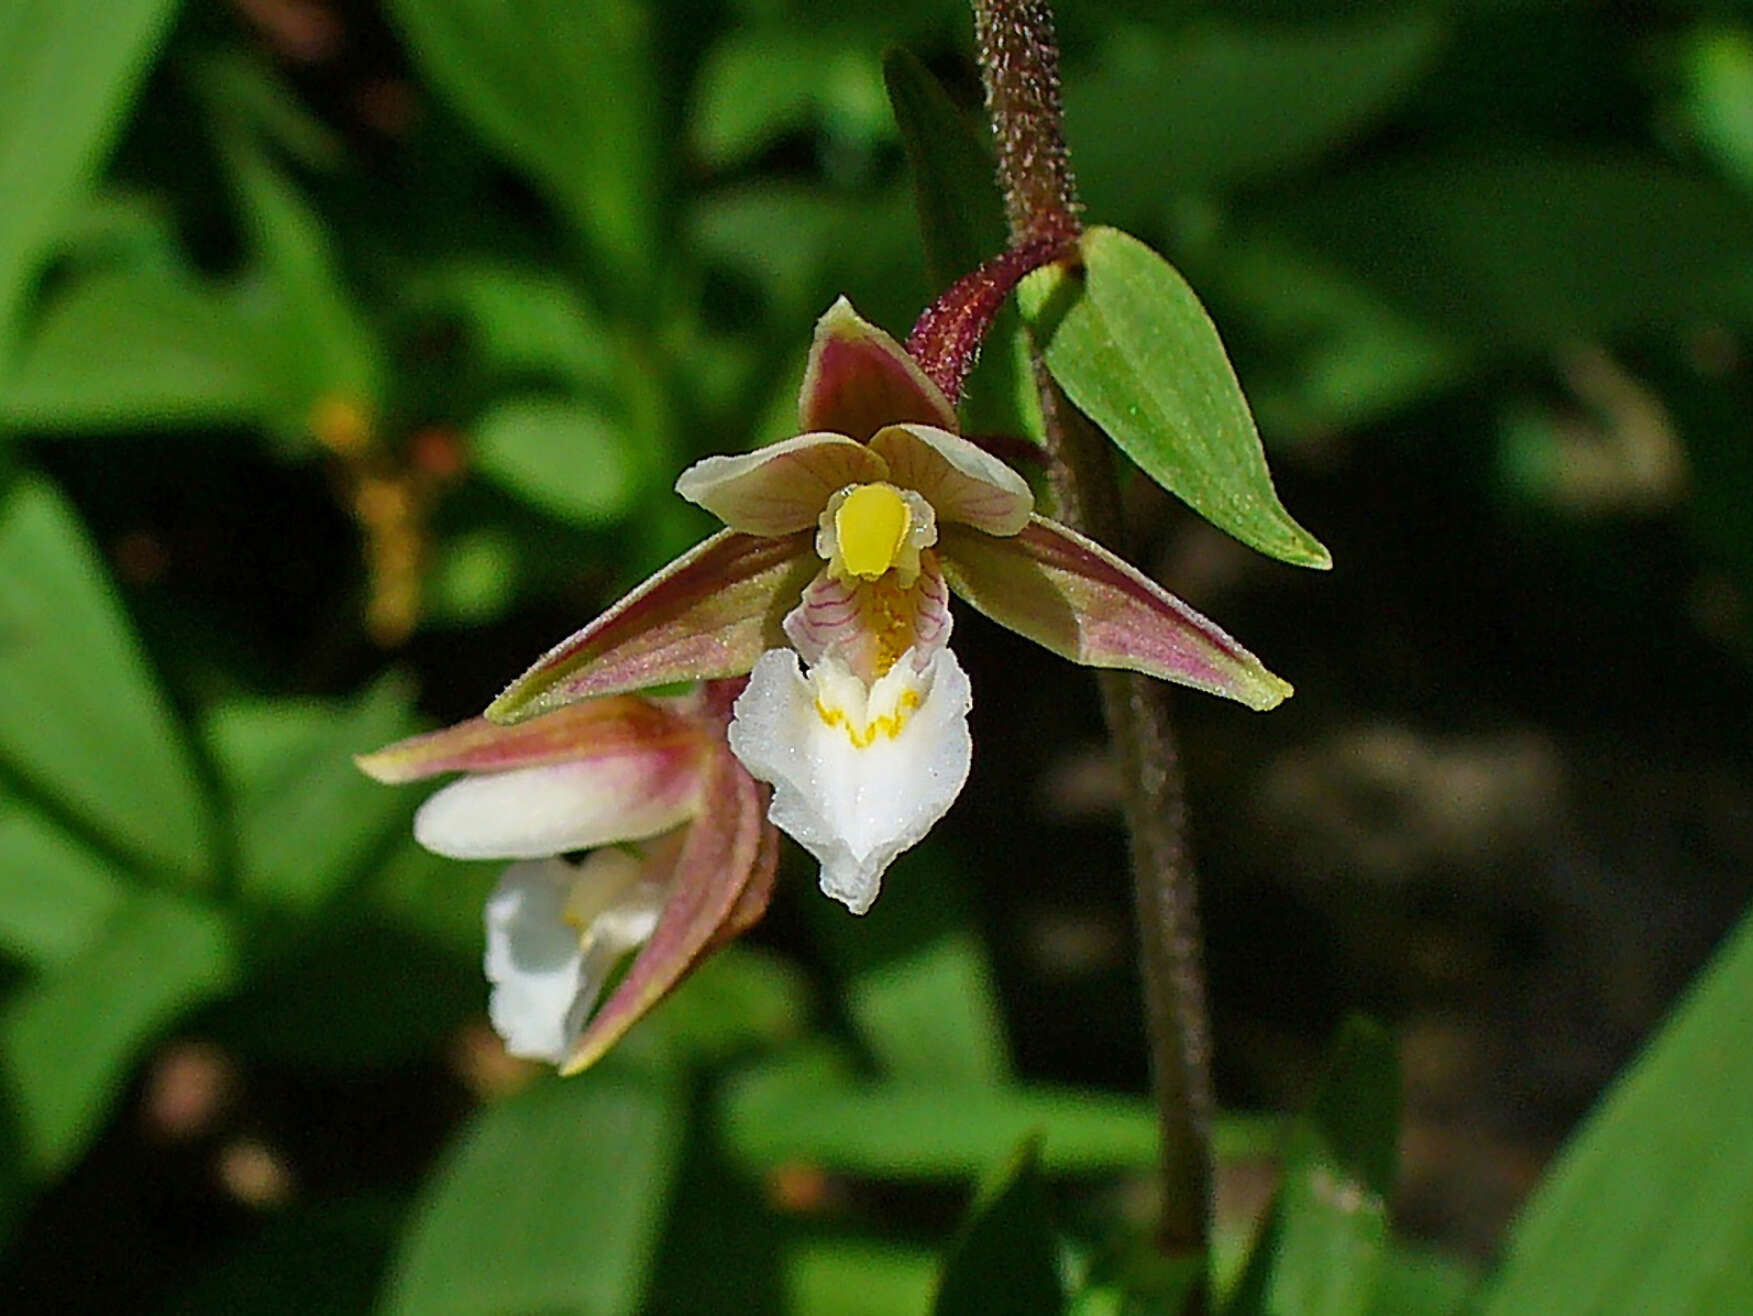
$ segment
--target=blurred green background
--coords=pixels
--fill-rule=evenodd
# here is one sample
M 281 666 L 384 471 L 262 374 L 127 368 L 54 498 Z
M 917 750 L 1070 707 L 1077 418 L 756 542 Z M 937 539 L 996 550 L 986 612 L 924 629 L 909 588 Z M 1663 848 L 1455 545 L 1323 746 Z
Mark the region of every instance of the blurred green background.
M 15 1312 L 922 1312 L 972 1184 L 1038 1130 L 1058 1267 L 1079 1313 L 1129 1311 L 1119 1255 L 1149 1228 L 1153 1140 L 1116 789 L 1089 680 L 963 611 L 956 641 L 978 689 L 971 787 L 862 922 L 820 898 L 794 853 L 766 924 L 709 965 L 592 1075 L 563 1085 L 503 1056 L 484 1021 L 479 910 L 496 871 L 426 857 L 406 835 L 420 792 L 370 785 L 348 755 L 476 711 L 529 659 L 709 528 L 669 487 L 688 460 L 787 434 L 812 321 L 839 293 L 898 335 L 930 299 L 906 159 L 884 93 L 883 51 L 903 43 L 974 110 L 968 14 L 951 0 L 822 7 L 777 0 L 0 0 L 0 1230 L 0 1295 Z M 1286 505 L 1334 551 L 1330 576 L 1255 557 L 1135 477 L 1125 491 L 1143 564 L 1298 686 L 1270 718 L 1194 696 L 1180 698 L 1217 1027 L 1223 1250 L 1238 1258 L 1275 1179 L 1276 1113 L 1307 1103 L 1341 1018 L 1364 1009 L 1394 1030 L 1404 1096 L 1392 1243 L 1355 1311 L 1457 1311 L 1557 1148 L 1730 929 L 1753 887 L 1753 768 L 1748 751 L 1753 569 L 1753 24 L 1740 6 L 1699 3 L 1064 3 L 1067 126 L 1090 217 L 1140 234 L 1179 265 L 1216 317 L 1256 411 Z M 1746 1076 L 1747 954 L 1645 1104 L 1711 1133 L 1724 1184 L 1685 1190 L 1728 1231 L 1677 1245 L 1709 1263 L 1749 1236 L 1753 1114 L 1700 1097 Z M 1604 1237 L 1639 1239 L 1634 1198 L 1662 1202 L 1686 1132 L 1663 1135 Z M 1516 1307 L 1507 1282 L 1493 1311 L 1734 1311 L 1705 1297 Z M 1005 410 L 1001 352 L 973 378 L 970 423 Z

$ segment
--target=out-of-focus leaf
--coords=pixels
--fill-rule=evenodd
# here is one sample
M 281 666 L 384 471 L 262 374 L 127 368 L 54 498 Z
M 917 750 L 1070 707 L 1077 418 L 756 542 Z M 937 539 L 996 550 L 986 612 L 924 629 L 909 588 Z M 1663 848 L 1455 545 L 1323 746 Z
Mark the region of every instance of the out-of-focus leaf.
M 861 1036 L 888 1077 L 970 1086 L 1002 1082 L 1009 1073 L 1009 1060 L 991 967 L 964 901 L 958 898 L 959 873 L 943 848 L 927 843 L 903 855 L 895 864 L 883 901 L 869 916 L 853 922 L 825 904 L 815 907 L 817 931 L 835 965 L 846 976 L 845 1002 Z
M 402 1202 L 351 1197 L 342 1201 L 297 1208 L 269 1220 L 238 1249 L 202 1275 L 163 1309 L 163 1316 L 365 1316 L 372 1311 L 380 1277 L 405 1212 Z
M 955 1087 L 927 1080 L 859 1087 L 834 1074 L 777 1064 L 748 1071 L 723 1085 L 719 1118 L 726 1146 L 735 1158 L 762 1169 L 800 1161 L 850 1173 L 903 1178 L 953 1178 L 980 1174 L 1033 1131 L 1042 1133 L 1041 1164 L 1054 1174 L 1154 1168 L 1159 1156 L 1155 1112 L 1147 1099 L 1084 1089 L 1030 1085 L 1014 1087 Z M 1226 1116 L 1215 1129 L 1220 1156 L 1257 1155 L 1278 1127 L 1275 1122 Z
M 204 1017 L 207 1032 L 230 1052 L 248 1061 L 281 1067 L 359 1074 L 405 1065 L 441 1052 L 444 1040 L 484 1007 L 488 991 L 481 977 L 480 952 L 460 954 L 403 929 L 384 926 L 350 906 L 308 932 L 293 952 L 253 975 L 247 988 Z M 480 907 L 472 910 L 479 924 Z
M 1503 1264 L 1479 1309 L 1485 1316 L 1688 1315 L 1753 1310 L 1753 1192 L 1753 1102 L 1753 1047 L 1753 919 L 1744 919 L 1655 1040 L 1573 1137 L 1513 1228 Z
M 522 570 L 518 542 L 509 535 L 485 529 L 448 539 L 440 547 L 428 579 L 427 620 L 443 625 L 482 625 L 501 617 L 512 606 Z
M 1387 1199 L 1393 1188 L 1399 1132 L 1398 1060 L 1392 1038 L 1381 1027 L 1354 1018 L 1342 1026 L 1324 1079 L 1309 1112 L 1295 1127 L 1285 1159 L 1283 1178 L 1227 1311 L 1230 1316 L 1363 1316 L 1371 1310 L 1388 1242 Z
M 1702 144 L 1743 187 L 1753 187 L 1753 37 L 1744 26 L 1709 23 L 1691 33 L 1682 52 L 1683 109 L 1690 126 Z
M 639 461 L 626 432 L 601 411 L 580 401 L 546 397 L 512 398 L 496 406 L 479 421 L 474 434 L 473 463 L 485 475 L 538 506 L 565 519 L 591 524 L 614 520 L 624 515 L 639 489 Z
M 605 1316 L 637 1312 L 678 1155 L 685 1111 L 678 1095 L 652 1082 L 637 1084 L 604 1073 L 569 1082 L 549 1082 L 481 1113 L 426 1189 L 401 1250 L 385 1308 L 393 1316 L 496 1316 L 510 1312 L 561 1312 Z
M 1138 240 L 1114 229 L 1087 229 L 1079 244 L 1085 267 L 1076 273 L 1057 266 L 1032 273 L 1019 290 L 1020 302 L 1053 377 L 1081 410 L 1100 426 L 1141 469 L 1220 528 L 1262 552 L 1298 565 L 1325 567 L 1332 563 L 1326 549 L 1290 517 L 1276 496 L 1255 425 L 1216 330 L 1192 289 L 1166 261 Z
M 28 479 L 15 484 L 0 504 L 0 685 L 8 692 L 0 705 L 0 754 L 16 772 L 114 843 L 193 880 L 208 872 L 208 812 L 180 730 L 172 717 L 91 546 L 58 493 L 44 482 Z
M 889 125 L 874 48 L 852 37 L 791 27 L 782 31 L 760 30 L 732 33 L 716 46 L 701 70 L 693 116 L 693 134 L 703 159 L 719 168 L 740 162 L 782 136 L 820 123 L 831 137 L 868 148 L 888 135 Z
M 259 134 L 305 167 L 330 170 L 342 163 L 345 149 L 337 135 L 307 108 L 290 86 L 279 77 L 265 57 L 233 48 L 205 57 L 199 68 L 199 81 L 212 104 L 221 108 L 222 115 L 253 134 Z
M 7 373 L 19 310 L 46 248 L 117 134 L 136 87 L 178 7 L 175 0 L 13 0 L 0 11 L 0 198 L 0 344 L 0 378 Z
M 142 1048 L 183 1012 L 229 987 L 236 971 L 236 950 L 230 928 L 216 912 L 162 891 L 139 891 L 111 918 L 98 940 L 12 995 L 0 1009 L 0 1055 L 33 1172 L 46 1177 L 65 1169 L 99 1128 Z
M 1066 1298 L 1058 1267 L 1057 1244 L 1051 1225 L 1045 1190 L 1039 1175 L 1036 1143 L 1025 1143 L 977 1203 L 948 1254 L 932 1310 L 934 1316 L 1056 1316 L 1064 1310 Z
M 458 260 L 426 272 L 414 286 L 410 299 L 420 307 L 454 312 L 461 317 L 469 336 L 469 349 L 485 370 L 493 374 L 551 379 L 584 388 L 615 389 L 619 358 L 606 330 L 572 284 L 549 271 L 481 260 Z
M 1430 155 L 1309 188 L 1271 217 L 1278 231 L 1351 272 L 1403 314 L 1480 343 L 1501 348 L 1529 348 L 1642 328 L 1684 326 L 1699 318 L 1735 312 L 1746 306 L 1746 236 L 1753 223 L 1753 209 L 1720 186 L 1646 158 L 1549 149 L 1522 154 Z
M 937 1260 L 926 1252 L 861 1240 L 830 1238 L 801 1240 L 786 1248 L 784 1280 L 787 1300 L 785 1310 L 793 1316 L 889 1316 L 925 1312 L 931 1302 L 937 1275 Z
M 702 1062 L 718 1061 L 755 1046 L 774 1046 L 800 1034 L 806 1021 L 808 996 L 802 974 L 795 966 L 766 953 L 732 943 L 708 956 L 651 1018 L 648 1028 L 661 1033 L 666 1040 Z
M 1442 26 L 1431 14 L 1406 9 L 1302 27 L 1210 22 L 1187 27 L 1170 36 L 1131 26 L 1115 29 L 1103 43 L 1092 74 L 1067 78 L 1066 130 L 1082 186 L 1096 214 L 1143 220 L 1175 191 L 1230 187 L 1311 160 L 1377 121 L 1420 77 L 1439 48 Z
M 1372 1316 L 1456 1316 L 1465 1309 L 1478 1283 L 1476 1267 L 1426 1248 L 1397 1245 L 1389 1249 L 1369 1311 Z
M 600 0 L 584 6 L 571 0 L 532 0 L 510 11 L 496 0 L 393 0 L 390 10 L 427 78 L 451 100 L 491 145 L 535 178 L 592 246 L 607 271 L 634 282 L 648 276 L 657 193 L 652 163 L 659 159 L 654 100 L 658 63 L 651 48 L 651 9 L 635 0 Z
M 1369 423 L 1461 379 L 1473 357 L 1445 327 L 1396 310 L 1356 275 L 1270 234 L 1252 233 L 1226 243 L 1208 269 L 1211 293 L 1260 345 L 1254 369 L 1244 369 L 1253 410 L 1269 433 L 1292 434 L 1322 433 Z
M 16 368 L 0 394 L 0 427 L 73 432 L 259 422 L 286 405 L 286 391 L 270 325 L 232 290 L 202 285 L 184 276 L 111 270 L 77 280 L 49 304 L 35 329 L 20 348 Z
M 388 859 L 362 890 L 362 900 L 382 920 L 437 944 L 451 952 L 474 958 L 481 954 L 483 942 L 483 907 L 504 865 L 496 861 L 465 863 L 430 853 L 410 839 Z
M 290 432 L 321 425 L 320 408 L 337 404 L 354 409 L 370 425 L 384 400 L 383 365 L 375 335 L 354 302 L 339 268 L 321 219 L 254 141 L 237 129 L 221 141 L 235 181 L 268 294 L 273 301 L 271 339 L 280 372 L 293 386 L 298 408 L 281 423 Z
M 220 705 L 209 713 L 205 731 L 232 797 L 232 819 L 236 834 L 241 896 L 296 911 L 310 911 L 359 870 L 367 856 L 406 821 L 410 803 L 406 794 L 387 790 L 366 778 L 352 763 L 352 756 L 392 742 L 414 730 L 407 683 L 389 678 L 347 704 L 279 699 L 239 700 Z
M 0 905 L 0 950 L 32 965 L 45 968 L 64 963 L 94 941 L 129 897 L 128 883 L 110 862 L 82 845 L 51 822 L 19 804 L 0 798 Z

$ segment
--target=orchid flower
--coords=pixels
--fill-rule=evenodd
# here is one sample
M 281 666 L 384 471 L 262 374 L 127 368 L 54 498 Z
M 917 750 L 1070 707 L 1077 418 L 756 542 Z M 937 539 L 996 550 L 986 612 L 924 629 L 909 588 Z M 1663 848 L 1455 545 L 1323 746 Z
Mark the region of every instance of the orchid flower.
M 800 434 L 744 455 L 709 457 L 682 473 L 676 490 L 720 518 L 727 527 L 669 565 L 541 659 L 490 706 L 486 716 L 509 723 L 583 698 L 677 681 L 751 673 L 729 729 L 730 745 L 751 775 L 774 786 L 771 819 L 819 859 L 823 889 L 859 914 L 870 908 L 887 865 L 947 812 L 966 779 L 971 757 L 969 681 L 949 647 L 951 592 L 1001 624 L 1086 667 L 1127 668 L 1229 697 L 1260 710 L 1280 703 L 1291 690 L 1224 632 L 1100 545 L 1037 512 L 1023 477 L 959 433 L 956 410 L 903 347 L 839 300 L 818 323 L 800 398 Z
M 705 955 L 758 920 L 769 899 L 777 859 L 777 834 L 762 817 L 766 795 L 725 745 L 724 725 L 736 682 L 706 686 L 688 698 L 657 699 L 628 695 L 584 701 L 508 728 L 478 718 L 359 757 L 359 767 L 381 782 L 400 783 L 458 770 L 465 774 L 427 799 L 415 816 L 415 838 L 428 849 L 451 858 L 514 858 L 487 902 L 485 969 L 492 984 L 489 1017 L 513 1055 L 548 1061 L 573 1074 L 592 1064 Z M 637 950 L 636 959 L 600 1009 L 596 1002 L 620 961 Z

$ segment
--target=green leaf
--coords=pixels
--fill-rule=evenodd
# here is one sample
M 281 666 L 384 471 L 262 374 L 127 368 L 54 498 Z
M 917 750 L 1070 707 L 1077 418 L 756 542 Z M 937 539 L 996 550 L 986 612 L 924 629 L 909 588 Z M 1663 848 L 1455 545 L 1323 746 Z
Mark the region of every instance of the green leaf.
M 894 864 L 882 903 L 862 919 L 848 920 L 842 911 L 823 902 L 812 907 L 817 932 L 835 966 L 846 978 L 845 1005 L 882 1070 L 891 1077 L 969 1086 L 1003 1082 L 1010 1070 L 1001 1012 L 989 960 L 960 891 L 960 874 L 941 846 L 928 843 L 905 854 Z
M 468 330 L 470 351 L 488 373 L 552 379 L 577 387 L 616 391 L 620 359 L 612 339 L 573 284 L 551 271 L 483 260 L 457 259 L 422 274 L 409 298 L 423 310 L 448 311 L 460 317 Z
M 692 116 L 696 143 L 705 161 L 720 168 L 741 162 L 781 136 L 821 124 L 831 137 L 869 149 L 887 135 L 889 128 L 879 72 L 871 48 L 846 35 L 815 32 L 805 29 L 736 31 L 717 44 L 702 67 Z
M 163 891 L 140 891 L 112 918 L 97 941 L 12 995 L 0 1010 L 0 1058 L 22 1130 L 32 1171 L 45 1177 L 63 1171 L 96 1133 L 144 1046 L 191 1007 L 224 991 L 232 982 L 238 967 L 231 930 L 217 913 Z
M 970 115 L 957 108 L 928 69 L 908 51 L 896 48 L 885 56 L 882 72 L 912 173 L 928 275 L 934 289 L 942 290 L 1007 247 L 1003 202 L 996 183 L 996 166 L 989 138 Z
M 1401 312 L 1433 328 L 1500 349 L 1527 349 L 1637 329 L 1685 327 L 1700 318 L 1742 312 L 1746 304 L 1746 236 L 1753 221 L 1753 209 L 1725 188 L 1646 157 L 1544 148 L 1537 153 L 1430 154 L 1308 188 L 1270 217 L 1279 232 L 1355 275 Z
M 8 695 L 0 704 L 0 755 L 13 770 L 110 841 L 189 878 L 207 874 L 209 817 L 180 726 L 176 725 L 91 546 L 58 492 L 39 480 L 24 480 L 15 485 L 0 504 L 0 681 Z
M 995 1183 L 985 1191 L 949 1252 L 932 1311 L 934 1316 L 1053 1316 L 1064 1311 L 1066 1298 L 1058 1267 L 1058 1246 L 1051 1226 L 1046 1195 L 1038 1170 L 1037 1147 L 1032 1139 L 1016 1152 Z
M 375 334 L 353 301 L 322 220 L 296 188 L 242 130 L 223 132 L 221 144 L 236 185 L 263 277 L 274 300 L 272 332 L 263 336 L 272 346 L 293 406 L 280 423 L 288 432 L 301 432 L 318 419 L 312 413 L 324 403 L 338 403 L 358 410 L 368 423 L 374 421 L 384 399 L 384 368 Z
M 1456 1316 L 1466 1308 L 1478 1282 L 1476 1267 L 1427 1248 L 1399 1244 L 1389 1250 L 1369 1311 L 1372 1316 Z
M 654 100 L 656 60 L 650 35 L 651 9 L 635 0 L 531 0 L 510 11 L 498 0 L 392 0 L 390 11 L 427 79 L 463 113 L 489 144 L 536 179 L 593 248 L 605 268 L 636 282 L 648 274 L 657 200 L 653 164 L 659 157 Z
M 772 955 L 733 943 L 710 954 L 651 1018 L 645 1026 L 702 1063 L 720 1061 L 754 1047 L 770 1047 L 797 1037 L 806 1026 L 808 994 L 803 976 L 795 966 Z
M 511 1312 L 577 1313 L 581 1316 L 612 1316 L 639 1311 L 646 1275 L 679 1153 L 684 1108 L 677 1093 L 600 1073 L 586 1079 L 549 1082 L 481 1113 L 428 1186 L 404 1242 L 385 1307 L 394 1316 L 498 1316 Z
M 1355 1017 L 1341 1028 L 1324 1078 L 1309 1113 L 1296 1125 L 1285 1159 L 1283 1178 L 1227 1311 L 1230 1316 L 1363 1316 L 1371 1310 L 1388 1243 L 1387 1200 L 1393 1189 L 1399 1132 L 1399 1084 L 1397 1056 L 1392 1038 L 1377 1025 Z
M 928 69 L 906 50 L 894 49 L 884 59 L 884 79 L 910 165 L 929 282 L 938 293 L 1007 247 L 1004 214 L 989 137 L 980 121 L 956 107 Z M 966 432 L 1023 436 L 1039 433 L 1031 378 L 1019 318 L 1008 304 L 989 332 L 979 362 L 966 385 L 961 411 Z
M 1153 1106 L 1144 1098 L 1078 1088 L 1031 1084 L 1013 1087 L 963 1086 L 931 1082 L 928 1075 L 906 1083 L 858 1086 L 843 1075 L 814 1065 L 800 1069 L 790 1062 L 755 1068 L 727 1082 L 721 1090 L 719 1121 L 727 1149 L 737 1159 L 760 1170 L 800 1162 L 872 1177 L 919 1179 L 966 1177 L 981 1173 L 1032 1132 L 1042 1134 L 1041 1163 L 1050 1172 L 1089 1174 L 1122 1169 L 1150 1170 L 1158 1163 L 1158 1127 Z M 1278 1124 L 1241 1117 L 1225 1117 L 1216 1127 L 1220 1156 L 1256 1154 Z
M 1168 263 L 1139 241 L 1115 229 L 1091 228 L 1080 239 L 1085 269 L 1075 273 L 1057 265 L 1028 276 L 1019 291 L 1020 303 L 1053 376 L 1073 402 L 1109 435 L 1141 469 L 1223 530 L 1264 553 L 1298 565 L 1328 568 L 1331 556 L 1282 507 L 1273 488 L 1255 425 L 1216 331 L 1192 290 Z
M 474 434 L 473 461 L 481 472 L 530 502 L 558 516 L 588 524 L 615 520 L 624 515 L 638 492 L 640 480 L 639 460 L 624 430 L 596 408 L 581 401 L 528 396 L 499 403 L 480 420 Z
M 352 755 L 381 747 L 413 731 L 408 684 L 392 678 L 378 683 L 349 704 L 322 700 L 252 699 L 222 703 L 209 713 L 204 730 L 231 795 L 232 820 L 237 840 L 240 895 L 292 911 L 309 912 L 360 871 L 365 861 L 405 824 L 411 802 L 405 793 L 387 790 L 366 778 L 352 763 Z
M 1588 1313 L 1666 1316 L 1753 1311 L 1753 1193 L 1753 1101 L 1753 1047 L 1753 917 L 1744 919 L 1647 1050 L 1622 1077 L 1566 1147 L 1512 1229 L 1506 1255 L 1481 1310 L 1482 1316 L 1583 1316 Z
M 9 364 L 20 310 L 46 250 L 117 135 L 132 97 L 177 9 L 176 0 L 13 0 L 0 11 L 0 196 L 6 199 L 0 207 L 0 375 Z
M 48 967 L 65 963 L 92 943 L 129 897 L 129 884 L 112 864 L 33 811 L 0 798 L 0 889 L 0 950 L 36 967 Z
M 1432 15 L 1412 10 L 1297 27 L 1210 21 L 1189 25 L 1171 36 L 1128 25 L 1110 32 L 1088 77 L 1070 76 L 1066 88 L 1066 131 L 1083 188 L 1094 213 L 1143 218 L 1177 191 L 1230 187 L 1307 162 L 1366 129 L 1411 89 L 1436 56 L 1443 27 Z
M 886 1316 L 925 1311 L 932 1298 L 937 1278 L 938 1260 L 926 1252 L 859 1239 L 803 1239 L 786 1247 L 784 1278 L 786 1297 L 784 1309 L 791 1316 Z
M 271 327 L 232 291 L 200 284 L 185 276 L 143 271 L 103 271 L 78 280 L 54 298 L 21 349 L 14 374 L 0 393 L 0 427 L 82 432 L 260 422 L 286 403 L 276 350 L 267 347 Z

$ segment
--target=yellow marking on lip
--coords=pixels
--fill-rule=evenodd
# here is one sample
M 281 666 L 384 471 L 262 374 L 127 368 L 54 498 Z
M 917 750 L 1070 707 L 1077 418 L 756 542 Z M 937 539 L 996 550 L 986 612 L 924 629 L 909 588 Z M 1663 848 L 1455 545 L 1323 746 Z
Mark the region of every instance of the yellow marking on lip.
M 874 580 L 894 566 L 912 525 L 912 511 L 896 489 L 886 484 L 869 484 L 857 487 L 846 496 L 834 516 L 835 531 L 841 556 L 848 572 L 865 579 Z
M 847 717 L 844 709 L 826 707 L 819 698 L 815 702 L 816 712 L 826 726 L 843 728 L 854 748 L 863 749 L 874 743 L 879 734 L 892 740 L 897 737 L 907 721 L 908 714 L 920 707 L 920 698 L 917 692 L 907 689 L 897 700 L 895 713 L 869 719 L 861 729 Z

